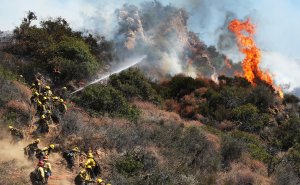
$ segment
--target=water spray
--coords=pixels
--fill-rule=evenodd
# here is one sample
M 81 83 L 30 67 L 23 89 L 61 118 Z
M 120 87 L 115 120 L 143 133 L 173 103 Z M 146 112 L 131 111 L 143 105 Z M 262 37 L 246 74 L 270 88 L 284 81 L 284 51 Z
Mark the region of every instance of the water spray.
M 121 72 L 141 62 L 146 58 L 146 55 L 143 56 L 135 58 L 127 59 L 131 61 L 132 62 L 125 62 L 125 65 L 120 66 L 118 69 L 110 73 L 100 77 L 90 82 L 86 85 L 78 89 L 71 93 L 72 94 L 76 93 L 77 92 L 82 90 L 91 85 L 102 81 L 110 77 L 111 75 L 120 73 Z

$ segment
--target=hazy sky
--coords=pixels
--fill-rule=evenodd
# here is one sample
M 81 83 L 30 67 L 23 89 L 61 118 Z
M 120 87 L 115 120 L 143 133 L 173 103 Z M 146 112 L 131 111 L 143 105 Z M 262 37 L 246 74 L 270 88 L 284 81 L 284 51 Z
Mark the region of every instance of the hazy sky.
M 238 18 L 243 19 L 249 16 L 257 26 L 256 40 L 258 45 L 263 51 L 263 58 L 262 65 L 273 73 L 277 83 L 290 83 L 292 87 L 300 86 L 300 1 L 294 0 L 160 0 L 165 5 L 170 3 L 178 7 L 184 7 L 190 13 L 189 26 L 191 30 L 199 33 L 200 37 L 209 45 L 215 45 L 217 41 L 216 30 L 223 25 L 227 13 L 230 12 Z M 66 18 L 70 23 L 71 27 L 78 29 L 92 29 L 100 32 L 110 37 L 117 26 L 115 20 L 114 13 L 115 9 L 122 6 L 123 3 L 140 4 L 144 0 L 9 0 L 0 0 L 1 4 L 0 9 L 0 30 L 10 30 L 19 25 L 28 10 L 34 11 L 38 17 L 44 19 L 50 16 L 54 17 L 59 16 Z

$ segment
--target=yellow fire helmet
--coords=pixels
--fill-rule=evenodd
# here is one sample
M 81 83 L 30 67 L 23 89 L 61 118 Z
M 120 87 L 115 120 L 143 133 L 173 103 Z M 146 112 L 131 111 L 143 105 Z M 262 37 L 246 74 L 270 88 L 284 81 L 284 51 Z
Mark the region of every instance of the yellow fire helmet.
M 103 182 L 103 180 L 99 178 L 97 179 L 97 183 L 99 183 Z
M 88 153 L 88 157 L 87 155 L 88 158 L 93 158 L 93 154 L 92 153 Z
M 9 127 L 8 125 L 9 129 L 13 129 L 13 126 L 9 125 Z
M 71 150 L 78 152 L 79 150 L 79 148 L 77 147 L 75 147 Z
M 45 119 L 46 117 L 47 116 L 43 115 L 42 114 L 41 119 Z
M 33 142 L 38 143 L 40 142 L 40 139 L 37 139 Z
M 54 149 L 55 145 L 54 144 L 50 144 L 49 147 L 52 149 Z
M 46 91 L 47 90 L 50 90 L 50 86 L 45 86 Z
M 63 101 L 62 97 L 59 101 L 62 103 L 64 103 L 64 99 Z

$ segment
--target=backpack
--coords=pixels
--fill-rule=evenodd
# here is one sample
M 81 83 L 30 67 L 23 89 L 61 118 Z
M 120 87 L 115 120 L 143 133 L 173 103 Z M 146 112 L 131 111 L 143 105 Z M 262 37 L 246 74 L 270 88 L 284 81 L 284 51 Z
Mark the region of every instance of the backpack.
M 70 150 L 67 150 L 63 151 L 63 158 L 67 160 L 68 159 L 74 156 L 74 153 Z
M 42 181 L 41 177 L 39 173 L 38 168 L 35 169 L 35 170 L 30 173 L 30 179 L 32 183 L 33 184 L 38 181 Z
M 84 183 L 81 178 L 79 174 L 75 177 L 74 181 L 75 183 L 75 185 L 82 185 Z

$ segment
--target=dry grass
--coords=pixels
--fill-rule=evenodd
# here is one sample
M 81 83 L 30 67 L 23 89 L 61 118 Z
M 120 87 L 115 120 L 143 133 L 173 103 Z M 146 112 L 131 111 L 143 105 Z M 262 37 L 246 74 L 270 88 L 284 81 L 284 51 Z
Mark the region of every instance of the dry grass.
M 17 81 L 14 81 L 13 83 L 22 94 L 23 95 L 22 99 L 23 97 L 23 100 L 27 100 L 29 103 L 30 98 L 32 94 L 31 90 L 26 86 L 23 84 Z
M 261 162 L 251 159 L 247 154 L 243 155 L 239 161 L 234 162 L 231 164 L 231 168 L 229 171 L 218 173 L 217 184 L 220 185 L 227 184 L 238 185 L 243 184 L 264 185 L 270 185 L 274 184 L 273 180 L 272 179 L 267 177 L 267 170 L 265 165 Z
M 28 115 L 32 112 L 34 112 L 34 109 L 24 102 L 15 100 L 13 100 L 9 101 L 6 105 L 6 108 L 12 111 L 18 112 L 19 113 L 23 115 Z
M 182 119 L 177 113 L 173 112 L 169 112 L 161 109 L 155 105 L 151 103 L 147 102 L 138 101 L 134 101 L 134 105 L 138 107 L 142 112 L 141 118 L 141 122 L 160 123 L 167 124 L 167 125 L 171 124 L 175 124 L 189 126 L 200 126 L 204 125 L 200 122 L 198 121 L 191 121 Z
M 219 151 L 221 147 L 221 139 L 217 136 L 213 134 L 209 133 L 205 133 L 205 135 L 208 141 L 211 142 L 212 145 L 214 146 L 215 150 Z

